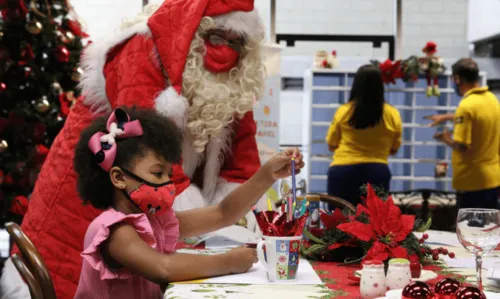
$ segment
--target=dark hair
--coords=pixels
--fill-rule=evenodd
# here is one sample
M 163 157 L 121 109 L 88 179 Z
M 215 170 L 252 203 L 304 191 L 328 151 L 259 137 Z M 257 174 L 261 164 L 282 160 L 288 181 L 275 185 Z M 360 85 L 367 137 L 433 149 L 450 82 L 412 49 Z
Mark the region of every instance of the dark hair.
M 115 140 L 118 147 L 114 164 L 124 167 L 132 168 L 136 158 L 146 155 L 146 151 L 150 150 L 162 157 L 167 161 L 171 163 L 179 163 L 181 155 L 182 136 L 180 131 L 174 123 L 159 114 L 153 110 L 147 109 L 121 108 L 127 112 L 131 120 L 139 120 L 143 129 L 143 136 Z M 113 193 L 114 187 L 111 182 L 109 177 L 109 173 L 105 172 L 97 163 L 94 155 L 90 150 L 88 146 L 88 142 L 93 135 L 98 132 L 106 132 L 106 124 L 110 114 L 105 116 L 95 119 L 90 126 L 85 129 L 81 134 L 80 138 L 75 150 L 74 167 L 77 174 L 77 188 L 81 198 L 85 205 L 89 203 L 96 208 L 101 209 L 105 209 L 111 207 L 113 203 Z
M 477 63 L 473 59 L 469 58 L 462 58 L 455 63 L 452 67 L 452 75 L 459 76 L 460 80 L 466 83 L 475 83 L 479 81 L 479 71 Z
M 384 101 L 384 86 L 379 68 L 372 65 L 365 65 L 359 68 L 355 76 L 350 95 L 349 101 L 354 101 L 354 108 L 348 124 L 357 129 L 363 129 L 373 127 L 381 122 L 383 114 Z

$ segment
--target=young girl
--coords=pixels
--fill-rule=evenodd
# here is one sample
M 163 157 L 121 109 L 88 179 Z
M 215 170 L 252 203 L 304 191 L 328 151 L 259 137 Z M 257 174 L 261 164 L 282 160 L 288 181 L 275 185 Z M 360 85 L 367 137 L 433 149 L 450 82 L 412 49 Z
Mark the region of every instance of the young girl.
M 208 233 L 233 224 L 243 217 L 277 179 L 289 176 L 291 172 L 291 157 L 296 157 L 296 172 L 300 171 L 304 164 L 298 149 L 289 149 L 273 157 L 249 180 L 231 193 L 219 205 L 175 213 L 171 207 L 176 194 L 169 177 L 172 163 L 179 163 L 181 156 L 181 134 L 173 123 L 151 110 L 128 110 L 116 109 L 109 117 L 97 119 L 83 132 L 76 149 L 75 168 L 78 175 L 78 190 L 84 202 L 106 210 L 91 223 L 85 235 L 82 272 L 75 298 L 121 298 L 162 298 L 160 285 L 164 286 L 170 282 L 245 272 L 257 261 L 256 250 L 248 248 L 237 248 L 225 254 L 210 256 L 173 253 L 177 240 Z

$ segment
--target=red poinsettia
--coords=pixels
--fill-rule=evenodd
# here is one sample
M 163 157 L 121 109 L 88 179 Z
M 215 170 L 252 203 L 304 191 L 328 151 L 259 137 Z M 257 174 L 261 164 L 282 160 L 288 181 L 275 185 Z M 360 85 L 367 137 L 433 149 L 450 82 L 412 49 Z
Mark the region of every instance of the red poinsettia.
M 343 214 L 341 210 L 337 209 L 331 214 L 325 213 L 321 213 L 320 216 L 321 222 L 324 227 L 321 231 L 335 229 L 337 229 L 340 224 L 349 222 L 349 218 Z M 333 243 L 328 246 L 328 250 L 334 250 L 346 246 L 357 246 L 355 243 L 355 237 L 343 242 L 337 242 Z
M 372 246 L 365 256 L 364 260 L 379 260 L 384 261 L 390 258 L 408 258 L 408 251 L 401 244 L 412 231 L 414 225 L 415 217 L 411 215 L 402 215 L 400 210 L 394 203 L 390 196 L 385 202 L 376 195 L 372 187 L 369 184 L 367 187 L 366 206 L 358 205 L 356 214 L 359 215 L 366 213 L 370 220 L 369 223 L 364 223 L 355 219 L 351 222 L 340 224 L 337 228 L 347 233 L 364 242 L 372 242 Z
M 401 69 L 401 61 L 397 61 L 393 62 L 389 59 L 387 59 L 387 60 L 379 65 L 380 71 L 381 71 L 382 79 L 385 84 L 389 83 L 396 84 L 395 79 L 403 77 L 403 73 Z

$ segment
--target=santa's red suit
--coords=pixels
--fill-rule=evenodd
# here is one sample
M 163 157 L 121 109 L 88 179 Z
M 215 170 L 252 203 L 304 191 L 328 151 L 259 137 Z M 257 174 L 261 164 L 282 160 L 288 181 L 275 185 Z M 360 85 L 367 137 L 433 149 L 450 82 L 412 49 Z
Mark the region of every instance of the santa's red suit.
M 229 30 L 241 34 L 247 39 L 261 40 L 262 24 L 254 7 L 253 0 L 167 0 L 144 20 L 102 41 L 91 44 L 82 57 L 82 65 L 85 70 L 82 86 L 84 98 L 77 102 L 67 118 L 65 125 L 53 144 L 30 199 L 30 205 L 21 227 L 42 255 L 49 269 L 59 299 L 73 298 L 79 278 L 82 262 L 81 253 L 85 233 L 89 224 L 101 212 L 89 206 L 83 206 L 77 193 L 75 173 L 73 169 L 74 150 L 81 132 L 96 115 L 110 111 L 115 107 L 135 105 L 155 109 L 160 113 L 173 118 L 184 131 L 183 164 L 174 166 L 173 177 L 178 193 L 174 206 L 178 211 L 217 203 L 236 187 L 251 177 L 260 166 L 255 136 L 256 126 L 251 108 L 246 111 L 238 111 L 240 116 L 210 139 L 201 152 L 193 146 L 194 138 L 187 128 L 189 117 L 187 112 L 193 104 L 184 97 L 183 75 L 190 46 L 203 17 L 211 17 L 218 29 Z M 9 259 L 2 276 L 2 298 L 29 298 L 29 293 Z

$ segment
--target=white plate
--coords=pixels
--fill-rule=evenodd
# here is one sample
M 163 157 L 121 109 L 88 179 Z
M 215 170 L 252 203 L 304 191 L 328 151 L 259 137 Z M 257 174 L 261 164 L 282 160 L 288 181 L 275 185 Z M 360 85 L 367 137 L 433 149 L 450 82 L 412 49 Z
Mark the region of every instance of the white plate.
M 412 278 L 412 281 L 419 281 L 424 282 L 437 278 L 438 276 L 435 272 L 428 270 L 422 270 L 421 275 L 419 278 Z M 356 273 L 357 276 L 361 277 L 361 270 L 356 271 Z
M 400 289 L 398 290 L 393 290 L 389 291 L 386 293 L 386 297 L 382 299 L 401 299 L 402 294 L 402 290 Z M 500 293 L 486 292 L 483 293 L 486 295 L 487 299 L 500 299 Z

